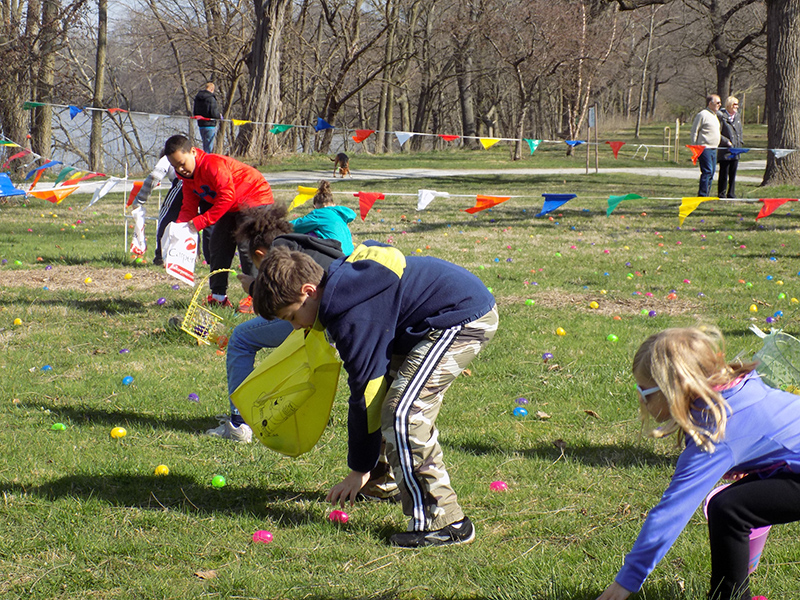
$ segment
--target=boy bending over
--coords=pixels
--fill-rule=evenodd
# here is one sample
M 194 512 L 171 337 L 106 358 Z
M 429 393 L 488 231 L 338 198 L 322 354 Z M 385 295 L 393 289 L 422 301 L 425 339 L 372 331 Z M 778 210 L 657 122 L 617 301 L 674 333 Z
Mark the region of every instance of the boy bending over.
M 358 246 L 350 257 L 334 260 L 327 273 L 305 254 L 274 247 L 262 262 L 254 291 L 254 310 L 264 318 L 276 317 L 289 321 L 295 329 L 312 327 L 318 319 L 335 343 L 349 376 L 348 463 L 351 471 L 343 481 L 332 488 L 325 499 L 333 503 L 353 502 L 378 462 L 382 434 L 385 439 L 388 458 L 398 480 L 403 510 L 410 519 L 408 531 L 391 536 L 392 545 L 412 548 L 473 542 L 476 531 L 460 507 L 443 462 L 435 423 L 446 389 L 495 334 L 499 318 L 494 298 L 479 279 L 459 266 L 431 257 L 405 257 L 397 249 L 371 242 Z

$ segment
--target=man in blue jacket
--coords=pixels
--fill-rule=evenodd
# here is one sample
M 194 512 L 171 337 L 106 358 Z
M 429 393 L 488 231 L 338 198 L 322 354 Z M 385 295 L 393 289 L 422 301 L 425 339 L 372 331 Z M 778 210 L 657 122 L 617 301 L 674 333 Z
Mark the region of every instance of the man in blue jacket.
M 494 298 L 479 279 L 459 266 L 431 257 L 404 256 L 397 249 L 370 242 L 358 246 L 351 256 L 334 261 L 326 276 L 318 265 L 301 253 L 275 247 L 263 261 L 254 289 L 254 309 L 265 318 L 277 317 L 289 321 L 296 329 L 312 327 L 318 319 L 336 345 L 349 377 L 348 462 L 351 472 L 328 493 L 326 500 L 335 503 L 353 502 L 378 462 L 382 434 L 385 439 L 387 455 L 398 482 L 403 510 L 410 520 L 408 531 L 390 536 L 392 545 L 413 548 L 473 542 L 476 530 L 459 505 L 443 461 L 435 423 L 446 389 L 495 334 L 499 319 Z

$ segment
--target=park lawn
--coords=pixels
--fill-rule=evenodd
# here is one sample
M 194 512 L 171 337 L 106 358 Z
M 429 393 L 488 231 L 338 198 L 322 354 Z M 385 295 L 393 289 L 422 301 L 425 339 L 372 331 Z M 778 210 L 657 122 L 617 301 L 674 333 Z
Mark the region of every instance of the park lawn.
M 4 598 L 313 598 L 442 599 L 493 598 L 592 599 L 612 580 L 647 514 L 668 483 L 679 451 L 672 442 L 641 439 L 630 361 L 641 340 L 664 327 L 714 323 L 727 335 L 729 356 L 750 357 L 762 344 L 747 328 L 782 310 L 778 326 L 796 334 L 800 293 L 800 242 L 792 203 L 756 223 L 760 203 L 703 203 L 678 229 L 678 200 L 629 200 L 606 218 L 607 196 L 632 192 L 652 198 L 692 196 L 697 182 L 602 174 L 587 176 L 477 176 L 406 181 L 359 182 L 359 190 L 387 192 L 365 219 L 352 223 L 354 238 L 390 242 L 406 253 L 436 256 L 462 265 L 480 277 L 495 293 L 502 317 L 497 336 L 447 394 L 438 423 L 449 472 L 464 509 L 477 525 L 478 537 L 471 546 L 413 551 L 390 548 L 385 541 L 406 525 L 398 506 L 367 502 L 348 509 L 349 524 L 332 525 L 323 496 L 346 474 L 346 393 L 343 376 L 330 424 L 315 450 L 292 460 L 256 444 L 239 445 L 199 435 L 227 410 L 224 355 L 168 326 L 169 317 L 183 315 L 193 293 L 150 264 L 132 264 L 125 253 L 119 195 L 83 211 L 89 197 L 72 196 L 56 207 L 38 200 L 0 205 L 0 339 L 3 392 L 0 407 L 0 488 L 0 595 Z M 710 570 L 706 527 L 699 511 L 643 588 L 640 599 L 704 598 Z M 774 599 L 798 596 L 797 524 L 773 528 L 751 591 Z M 477 193 L 520 196 L 474 216 L 464 212 Z M 572 192 L 579 196 L 547 216 L 537 218 L 543 192 Z M 415 210 L 417 188 L 451 192 L 420 213 Z M 252 544 L 252 533 L 261 528 L 274 533 L 271 545 Z M 511 414 L 521 396 L 529 400 L 527 418 Z M 116 425 L 127 428 L 127 436 L 116 441 L 108 435 Z M 489 491 L 494 479 L 509 483 L 505 494 Z M 769 194 L 751 184 L 742 186 L 751 198 Z M 275 197 L 288 202 L 295 192 L 287 185 Z M 358 191 L 350 181 L 339 182 L 334 191 Z M 223 489 L 210 486 L 217 473 L 228 479 Z M 166 478 L 153 475 L 158 464 L 170 467 Z M 357 210 L 357 199 L 343 195 L 336 198 Z M 797 197 L 799 189 L 782 189 L 783 197 Z

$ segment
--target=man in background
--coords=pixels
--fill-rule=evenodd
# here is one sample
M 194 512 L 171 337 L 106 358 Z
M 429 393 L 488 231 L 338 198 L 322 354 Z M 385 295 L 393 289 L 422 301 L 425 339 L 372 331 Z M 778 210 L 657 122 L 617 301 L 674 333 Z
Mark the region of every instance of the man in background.
M 211 82 L 207 82 L 194 98 L 193 111 L 194 116 L 204 117 L 204 119 L 198 119 L 198 124 L 200 135 L 202 141 L 203 151 L 209 153 L 213 151 L 214 141 L 217 129 L 217 120 L 222 118 L 216 99 L 214 95 L 215 89 L 215 84 Z
M 718 112 L 721 106 L 720 97 L 714 93 L 706 97 L 707 106 L 695 116 L 691 130 L 691 144 L 705 146 L 704 150 L 697 158 L 701 173 L 699 183 L 698 197 L 708 197 L 716 168 L 717 158 L 717 149 L 720 145 L 721 139 L 721 122 Z

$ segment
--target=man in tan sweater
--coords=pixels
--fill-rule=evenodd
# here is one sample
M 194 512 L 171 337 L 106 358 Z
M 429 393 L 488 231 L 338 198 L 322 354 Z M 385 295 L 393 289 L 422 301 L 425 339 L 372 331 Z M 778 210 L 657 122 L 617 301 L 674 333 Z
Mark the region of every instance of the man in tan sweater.
M 717 159 L 717 149 L 721 141 L 721 121 L 717 114 L 721 106 L 720 96 L 713 94 L 706 97 L 707 106 L 695 116 L 691 131 L 691 144 L 696 145 L 704 145 L 705 149 L 697 159 L 701 173 L 699 184 L 698 196 L 708 196 L 715 172 Z

